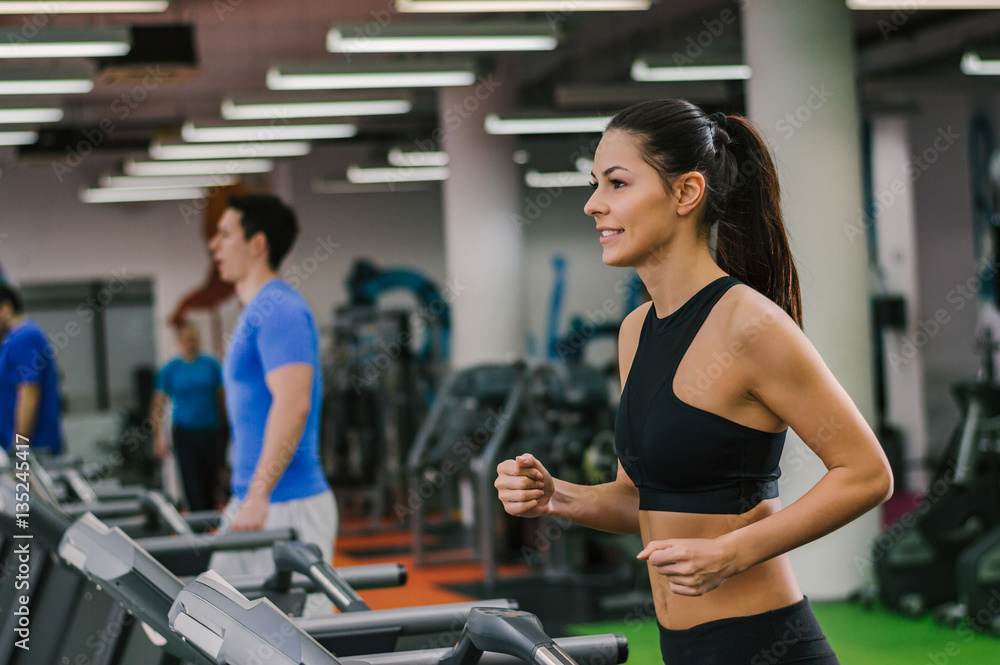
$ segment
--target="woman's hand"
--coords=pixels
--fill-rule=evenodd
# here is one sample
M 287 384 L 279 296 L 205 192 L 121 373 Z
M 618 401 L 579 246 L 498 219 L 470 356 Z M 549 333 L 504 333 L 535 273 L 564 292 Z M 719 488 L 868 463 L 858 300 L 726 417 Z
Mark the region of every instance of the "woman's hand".
M 738 572 L 735 563 L 735 553 L 720 539 L 667 539 L 669 540 L 652 541 L 637 555 L 638 559 L 647 561 L 658 573 L 667 577 L 671 592 L 678 595 L 695 596 L 704 594 L 720 586 L 724 581 Z
M 499 498 L 508 514 L 523 517 L 537 517 L 548 513 L 550 501 L 554 492 L 554 480 L 541 463 L 530 454 L 526 453 L 515 458 L 502 461 L 497 468 L 498 477 L 495 483 Z

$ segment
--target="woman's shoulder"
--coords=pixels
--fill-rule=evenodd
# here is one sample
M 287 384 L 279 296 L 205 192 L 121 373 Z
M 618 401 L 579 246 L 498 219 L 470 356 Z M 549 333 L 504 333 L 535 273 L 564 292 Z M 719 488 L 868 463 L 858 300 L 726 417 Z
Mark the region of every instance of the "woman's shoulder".
M 772 300 L 746 284 L 740 283 L 730 288 L 720 301 L 724 314 L 723 328 L 731 341 L 753 342 L 769 332 L 776 334 L 790 325 L 797 328 L 797 326 L 788 314 Z

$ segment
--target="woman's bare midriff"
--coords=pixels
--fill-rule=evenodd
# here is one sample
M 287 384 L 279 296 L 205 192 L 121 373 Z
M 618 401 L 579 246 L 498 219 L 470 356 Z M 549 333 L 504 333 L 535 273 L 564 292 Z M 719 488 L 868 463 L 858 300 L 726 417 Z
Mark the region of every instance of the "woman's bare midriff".
M 666 577 L 649 567 L 657 619 L 665 629 L 682 630 L 710 621 L 732 617 L 753 615 L 793 604 L 803 597 L 789 562 L 788 555 L 784 554 L 754 566 L 728 579 L 716 589 L 700 596 L 683 596 L 672 593 Z M 762 502 L 746 513 L 738 515 L 696 514 L 669 512 L 640 511 L 640 527 L 644 545 L 652 541 L 680 538 L 715 538 L 762 519 L 780 509 L 779 498 Z

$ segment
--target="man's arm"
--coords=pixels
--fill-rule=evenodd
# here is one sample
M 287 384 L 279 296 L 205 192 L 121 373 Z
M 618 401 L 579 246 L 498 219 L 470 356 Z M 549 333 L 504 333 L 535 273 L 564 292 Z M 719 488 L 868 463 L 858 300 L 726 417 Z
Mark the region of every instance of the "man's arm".
M 150 417 L 152 424 L 153 457 L 158 461 L 163 461 L 170 454 L 170 447 L 163 441 L 163 432 L 168 400 L 168 396 L 163 392 L 159 390 L 155 390 L 151 401 L 150 410 Z
M 246 498 L 231 527 L 233 531 L 263 529 L 266 518 L 271 494 L 294 455 L 301 439 L 311 407 L 312 384 L 314 371 L 311 365 L 302 363 L 291 363 L 273 370 L 266 375 L 265 380 L 272 395 L 272 402 L 266 421 L 262 451 L 249 486 Z
M 15 442 L 18 434 L 29 439 L 34 436 L 40 404 L 41 391 L 39 383 L 31 382 L 18 383 L 15 410 L 15 421 L 14 426 Z

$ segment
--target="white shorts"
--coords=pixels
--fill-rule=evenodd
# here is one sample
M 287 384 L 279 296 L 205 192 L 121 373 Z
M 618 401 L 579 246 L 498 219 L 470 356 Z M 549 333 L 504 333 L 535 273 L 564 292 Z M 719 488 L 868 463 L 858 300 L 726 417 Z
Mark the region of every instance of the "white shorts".
M 270 504 L 263 529 L 295 528 L 299 542 L 314 543 L 320 547 L 324 561 L 332 564 L 334 547 L 338 526 L 338 512 L 332 491 L 328 490 L 310 497 Z M 236 552 L 218 552 L 212 555 L 209 567 L 224 577 L 238 575 L 272 575 L 275 570 L 271 548 Z M 309 594 L 303 616 L 311 616 L 333 614 L 332 603 L 323 593 Z M 220 532 L 228 531 L 241 506 L 240 500 L 232 497 L 223 512 Z

